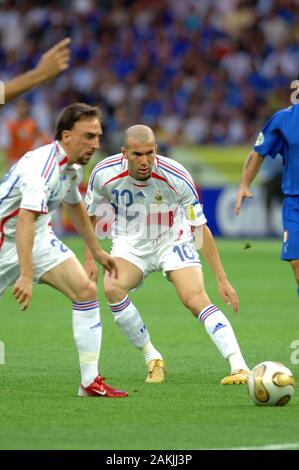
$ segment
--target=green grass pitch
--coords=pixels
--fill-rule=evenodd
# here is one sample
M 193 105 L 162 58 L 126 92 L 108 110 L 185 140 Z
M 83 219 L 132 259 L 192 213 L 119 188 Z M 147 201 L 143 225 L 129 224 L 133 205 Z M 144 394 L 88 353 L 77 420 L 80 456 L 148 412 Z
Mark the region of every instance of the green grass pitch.
M 222 358 L 201 326 L 179 302 L 172 286 L 160 273 L 155 273 L 146 280 L 144 287 L 131 295 L 139 308 L 151 334 L 152 341 L 163 354 L 167 362 L 167 381 L 162 385 L 144 384 L 146 372 L 142 355 L 131 347 L 114 324 L 104 299 L 100 281 L 99 288 L 102 307 L 103 335 L 101 362 L 101 372 L 112 385 L 128 390 L 128 399 L 81 399 L 76 396 L 79 380 L 78 362 L 71 331 L 71 311 L 68 299 L 46 286 L 35 286 L 30 310 L 22 313 L 12 298 L 11 292 L 7 291 L 0 303 L 1 321 L 0 340 L 5 343 L 6 365 L 0 365 L 0 449 L 104 449 L 108 450 L 195 449 L 253 447 L 279 445 L 299 448 L 298 426 L 299 390 L 287 406 L 282 408 L 256 407 L 248 398 L 246 386 L 220 386 L 219 381 L 228 371 L 227 363 Z M 219 240 L 218 245 L 228 274 L 239 295 L 241 312 L 236 316 L 220 300 L 211 272 L 205 267 L 206 287 L 214 303 L 221 306 L 231 321 L 246 359 L 251 367 L 263 360 L 277 360 L 291 368 L 298 381 L 299 365 L 291 364 L 291 342 L 299 338 L 298 325 L 298 302 L 294 280 L 289 266 L 279 260 L 280 245 L 279 241 L 254 241 L 251 249 L 243 250 L 244 242 Z M 75 237 L 65 241 L 81 256 L 81 241 Z

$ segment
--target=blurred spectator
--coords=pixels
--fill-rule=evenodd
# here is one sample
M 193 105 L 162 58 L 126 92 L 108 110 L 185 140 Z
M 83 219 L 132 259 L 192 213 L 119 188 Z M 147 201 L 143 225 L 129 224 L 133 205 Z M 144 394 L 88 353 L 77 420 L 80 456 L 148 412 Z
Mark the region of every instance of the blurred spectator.
M 298 72 L 299 46 L 299 0 L 164 0 L 78 0 L 71 2 L 64 0 L 48 1 L 41 4 L 35 0 L 0 0 L 0 59 L 1 79 L 6 80 L 34 65 L 41 52 L 61 37 L 72 36 L 72 66 L 68 76 L 62 76 L 52 84 L 30 92 L 30 99 L 33 112 L 44 129 L 50 129 L 57 110 L 75 100 L 99 105 L 103 111 L 105 131 L 102 150 L 106 151 L 113 141 L 113 133 L 139 121 L 154 127 L 166 144 L 181 143 L 243 144 L 252 140 L 254 132 L 263 118 L 272 113 L 272 106 L 279 108 L 289 104 L 285 91 Z
M 30 110 L 28 102 L 23 99 L 19 99 L 16 104 L 16 118 L 7 121 L 6 126 L 6 137 L 4 137 L 8 167 L 9 167 L 28 151 L 32 150 L 34 148 L 50 143 L 51 139 L 44 133 L 40 131 L 36 122 L 29 114 Z

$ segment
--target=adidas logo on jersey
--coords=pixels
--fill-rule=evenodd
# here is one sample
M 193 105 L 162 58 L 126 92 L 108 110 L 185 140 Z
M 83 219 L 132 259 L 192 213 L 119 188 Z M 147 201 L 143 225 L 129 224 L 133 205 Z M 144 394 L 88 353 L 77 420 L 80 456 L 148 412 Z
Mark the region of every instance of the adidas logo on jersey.
M 135 194 L 136 198 L 145 198 L 145 196 L 142 191 L 140 191 Z

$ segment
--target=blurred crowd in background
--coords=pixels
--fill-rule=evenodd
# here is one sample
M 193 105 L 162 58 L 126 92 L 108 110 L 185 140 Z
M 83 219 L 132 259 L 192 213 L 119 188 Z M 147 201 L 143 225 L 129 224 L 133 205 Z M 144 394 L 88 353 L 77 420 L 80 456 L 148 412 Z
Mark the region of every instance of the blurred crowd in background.
M 62 107 L 74 101 L 83 101 L 100 106 L 103 114 L 104 139 L 103 144 L 108 153 L 118 151 L 125 128 L 131 124 L 142 123 L 149 125 L 156 131 L 159 142 L 165 145 L 188 144 L 212 144 L 227 145 L 252 143 L 257 130 L 269 115 L 281 107 L 290 105 L 291 81 L 297 78 L 299 69 L 299 0 L 105 0 L 43 1 L 42 5 L 34 0 L 0 0 L 0 79 L 6 80 L 33 67 L 42 53 L 59 39 L 69 35 L 72 39 L 72 67 L 55 81 L 37 88 L 27 95 L 30 105 L 30 115 L 39 125 L 39 138 L 53 135 L 53 123 Z M 1 111 L 2 123 L 14 116 L 16 110 L 14 103 Z

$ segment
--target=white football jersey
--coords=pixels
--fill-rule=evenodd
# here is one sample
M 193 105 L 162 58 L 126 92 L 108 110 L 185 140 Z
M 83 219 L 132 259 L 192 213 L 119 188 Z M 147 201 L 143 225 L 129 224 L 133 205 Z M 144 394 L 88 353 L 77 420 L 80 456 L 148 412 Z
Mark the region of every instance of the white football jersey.
M 121 237 L 139 254 L 153 250 L 163 239 L 189 241 L 193 238 L 190 227 L 202 225 L 206 222 L 193 180 L 187 170 L 179 163 L 171 159 L 158 155 L 156 158 L 151 177 L 144 181 L 135 179 L 128 175 L 127 161 L 120 153 L 102 160 L 94 169 L 90 177 L 85 201 L 90 216 L 96 215 L 98 219 L 96 230 L 98 236 L 102 238 L 111 235 L 114 240 Z
M 12 167 L 0 182 L 0 249 L 6 239 L 10 240 L 15 239 L 17 215 L 21 208 L 40 213 L 35 223 L 35 231 L 51 222 L 51 213 L 64 201 L 71 203 L 79 203 L 82 199 L 78 186 L 82 178 L 82 170 L 80 165 L 68 165 L 68 158 L 63 150 L 57 141 L 27 153 Z

